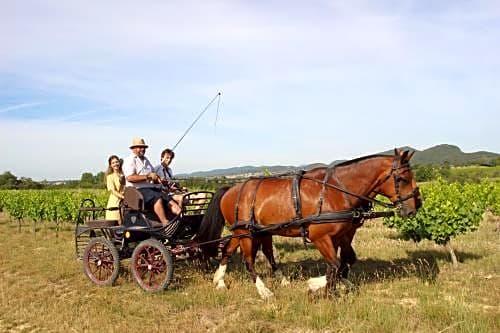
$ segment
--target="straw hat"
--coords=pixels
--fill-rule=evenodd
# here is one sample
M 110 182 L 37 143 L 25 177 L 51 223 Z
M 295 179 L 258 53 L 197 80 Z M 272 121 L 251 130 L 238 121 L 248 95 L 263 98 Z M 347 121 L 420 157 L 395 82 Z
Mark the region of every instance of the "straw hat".
M 135 137 L 134 139 L 133 137 L 132 143 L 130 147 L 130 149 L 137 147 L 141 147 L 148 148 L 148 145 L 146 145 L 144 140 L 143 138 Z

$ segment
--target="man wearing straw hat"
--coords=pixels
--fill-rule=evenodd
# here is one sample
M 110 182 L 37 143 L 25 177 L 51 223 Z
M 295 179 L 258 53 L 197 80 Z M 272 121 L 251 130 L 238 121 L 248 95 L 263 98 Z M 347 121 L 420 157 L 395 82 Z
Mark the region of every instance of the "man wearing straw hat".
M 132 141 L 130 148 L 132 152 L 129 156 L 124 159 L 123 166 L 123 171 L 126 181 L 126 186 L 132 186 L 138 189 L 143 196 L 145 207 L 149 209 L 153 209 L 162 224 L 165 228 L 165 232 L 169 234 L 173 234 L 177 228 L 178 223 L 178 219 L 171 222 L 167 219 L 164 206 L 164 199 L 170 205 L 170 198 L 163 195 L 159 189 L 158 183 L 159 179 L 158 175 L 154 172 L 154 167 L 146 157 L 145 152 L 148 147 L 145 143 L 144 139 L 136 137 Z

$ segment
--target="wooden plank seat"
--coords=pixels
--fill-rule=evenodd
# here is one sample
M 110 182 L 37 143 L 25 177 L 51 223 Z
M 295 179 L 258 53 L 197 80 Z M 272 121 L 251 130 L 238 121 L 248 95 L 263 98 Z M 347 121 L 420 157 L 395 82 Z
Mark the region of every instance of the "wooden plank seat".
M 116 220 L 97 219 L 95 220 L 91 220 L 85 221 L 85 225 L 90 227 L 93 228 L 101 228 L 117 226 L 119 225 L 118 221 Z

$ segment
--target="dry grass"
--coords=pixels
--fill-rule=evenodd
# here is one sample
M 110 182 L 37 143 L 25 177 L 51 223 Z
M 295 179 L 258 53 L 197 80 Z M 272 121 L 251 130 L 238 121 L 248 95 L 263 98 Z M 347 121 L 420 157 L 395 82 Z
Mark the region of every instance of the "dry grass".
M 4 216 L 0 216 L 0 332 L 266 332 L 392 332 L 396 331 L 431 332 L 492 332 L 500 330 L 500 232 L 496 231 L 497 219 L 486 218 L 477 232 L 459 237 L 453 244 L 461 263 L 457 269 L 453 269 L 445 250 L 428 242 L 417 244 L 400 240 L 397 233 L 382 226 L 380 221 L 369 222 L 357 232 L 354 246 L 360 259 L 353 269 L 352 279 L 358 288 L 356 292 L 330 299 L 308 297 L 306 290 L 306 279 L 324 273 L 324 266 L 317 251 L 310 246 L 306 250 L 299 239 L 276 238 L 276 247 L 285 272 L 293 279 L 291 287 L 282 287 L 270 277 L 264 263 L 259 268 L 265 280 L 275 293 L 275 299 L 265 302 L 260 300 L 253 285 L 249 281 L 239 258 L 235 256 L 227 276 L 230 289 L 224 292 L 216 292 L 211 285 L 212 275 L 180 262 L 176 268 L 175 280 L 170 290 L 160 294 L 145 294 L 134 284 L 124 262 L 124 270 L 114 287 L 100 288 L 90 283 L 82 272 L 81 263 L 74 259 L 73 234 L 70 226 L 56 236 L 55 229 L 43 224 L 34 235 L 30 224 L 25 224 L 19 233 L 16 223 L 10 223 Z

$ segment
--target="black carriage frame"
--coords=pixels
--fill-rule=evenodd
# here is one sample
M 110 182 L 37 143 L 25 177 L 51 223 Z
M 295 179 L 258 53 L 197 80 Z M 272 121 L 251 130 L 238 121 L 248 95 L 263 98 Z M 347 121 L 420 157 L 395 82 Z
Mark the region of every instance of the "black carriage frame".
M 183 195 L 182 213 L 175 218 L 180 222 L 174 234 L 167 236 L 153 212 L 145 211 L 142 196 L 135 188 L 127 187 L 125 191 L 125 198 L 118 208 L 112 208 L 112 210 L 119 210 L 122 224 L 115 220 L 101 219 L 97 216 L 110 209 L 98 207 L 92 199 L 84 199 L 80 206 L 75 226 L 75 249 L 77 258 L 82 260 L 84 273 L 93 283 L 103 286 L 112 285 L 118 277 L 121 265 L 120 260 L 131 258 L 131 271 L 134 278 L 141 288 L 150 292 L 160 291 L 166 289 L 172 280 L 173 272 L 173 261 L 188 258 L 197 258 L 201 256 L 201 250 L 194 240 L 199 228 L 205 212 L 213 196 L 213 192 L 207 191 L 190 192 Z M 218 247 L 223 248 L 223 240 Z

